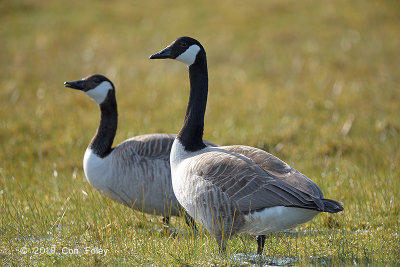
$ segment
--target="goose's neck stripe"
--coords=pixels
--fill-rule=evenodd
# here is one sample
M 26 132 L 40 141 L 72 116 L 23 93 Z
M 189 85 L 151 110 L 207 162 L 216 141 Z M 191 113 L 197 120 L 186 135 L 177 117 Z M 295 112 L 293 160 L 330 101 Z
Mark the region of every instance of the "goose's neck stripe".
M 115 97 L 115 90 L 110 90 L 107 95 L 105 99 L 100 105 L 101 115 L 100 124 L 95 135 L 89 145 L 89 148 L 97 155 L 102 158 L 106 157 L 112 150 L 111 147 L 117 130 L 118 118 L 117 105 Z
M 190 91 L 189 101 L 186 113 L 184 124 L 177 137 L 187 151 L 196 151 L 205 147 L 206 147 L 203 141 L 204 119 L 206 108 L 208 89 L 208 79 L 206 55 L 204 50 L 200 50 L 197 55 L 196 60 L 189 67 Z

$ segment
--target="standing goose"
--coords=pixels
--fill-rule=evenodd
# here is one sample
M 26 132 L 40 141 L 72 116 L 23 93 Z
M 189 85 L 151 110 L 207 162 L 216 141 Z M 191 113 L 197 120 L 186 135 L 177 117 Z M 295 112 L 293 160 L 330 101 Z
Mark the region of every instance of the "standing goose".
M 321 212 L 335 213 L 344 209 L 342 203 L 334 200 L 325 199 L 319 187 L 307 177 L 276 157 L 260 149 L 242 145 L 213 147 L 207 147 L 202 140 L 208 89 L 208 79 L 206 55 L 204 48 L 197 40 L 189 37 L 181 37 L 161 51 L 151 56 L 150 59 L 175 59 L 186 64 L 189 68 L 190 88 L 190 94 L 184 123 L 172 146 L 170 159 L 171 165 L 173 190 L 179 202 L 192 217 L 203 225 L 215 238 L 221 251 L 225 251 L 227 240 L 236 233 L 246 233 L 257 236 L 258 254 L 262 253 L 267 233 L 293 228 L 310 220 Z
M 116 201 L 129 207 L 146 213 L 164 216 L 164 222 L 168 224 L 170 215 L 177 216 L 182 212 L 173 192 L 169 159 L 170 151 L 175 135 L 167 134 L 150 134 L 133 137 L 112 148 L 112 144 L 116 134 L 118 118 L 114 84 L 103 75 L 95 74 L 80 80 L 63 83 L 67 87 L 83 91 L 99 105 L 101 113 L 100 124 L 95 135 L 86 150 L 83 161 L 85 175 L 90 184 L 104 195 Z M 185 215 L 186 223 L 195 228 L 193 220 Z

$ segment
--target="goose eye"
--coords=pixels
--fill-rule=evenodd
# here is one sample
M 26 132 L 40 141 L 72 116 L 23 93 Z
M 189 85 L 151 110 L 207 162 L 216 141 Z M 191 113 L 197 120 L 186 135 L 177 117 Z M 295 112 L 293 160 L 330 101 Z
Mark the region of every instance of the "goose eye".
M 188 47 L 188 43 L 186 42 L 181 42 L 181 47 L 185 47 L 184 48 Z

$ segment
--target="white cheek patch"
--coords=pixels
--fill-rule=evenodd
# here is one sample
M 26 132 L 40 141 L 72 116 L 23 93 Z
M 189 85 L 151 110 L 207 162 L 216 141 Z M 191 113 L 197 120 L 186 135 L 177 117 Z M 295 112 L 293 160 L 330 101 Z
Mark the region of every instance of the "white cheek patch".
M 191 45 L 186 51 L 177 57 L 176 56 L 176 60 L 180 61 L 184 63 L 188 66 L 192 65 L 194 62 L 199 51 L 200 51 L 200 47 L 197 45 Z
M 97 104 L 101 104 L 106 98 L 109 91 L 110 90 L 113 88 L 110 82 L 106 81 L 104 81 L 101 83 L 96 87 L 86 92 L 86 94 L 94 100 Z

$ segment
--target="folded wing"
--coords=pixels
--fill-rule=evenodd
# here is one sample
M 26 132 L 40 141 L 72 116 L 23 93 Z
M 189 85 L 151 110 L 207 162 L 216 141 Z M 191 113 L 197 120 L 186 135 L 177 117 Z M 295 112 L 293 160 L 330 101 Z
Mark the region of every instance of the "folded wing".
M 281 160 L 266 152 L 255 148 L 244 146 L 229 146 L 224 147 L 209 149 L 209 152 L 199 155 L 195 165 L 200 165 L 193 169 L 200 170 L 199 175 L 216 186 L 236 202 L 241 212 L 246 213 L 276 206 L 296 207 L 320 211 L 324 211 L 324 205 L 322 192 L 317 185 L 308 178 Z

